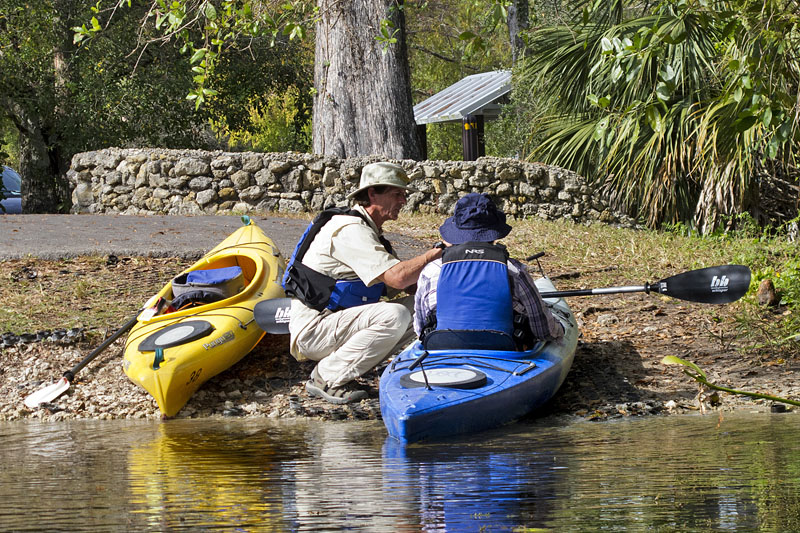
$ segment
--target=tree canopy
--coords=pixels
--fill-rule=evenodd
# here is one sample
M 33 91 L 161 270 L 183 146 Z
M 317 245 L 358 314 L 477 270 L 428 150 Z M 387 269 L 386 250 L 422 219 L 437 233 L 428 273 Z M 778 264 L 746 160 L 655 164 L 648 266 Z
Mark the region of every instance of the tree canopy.
M 200 109 L 185 97 L 196 88 L 196 81 L 179 44 L 156 41 L 155 28 L 139 25 L 149 12 L 147 6 L 138 3 L 117 11 L 103 29 L 77 47 L 73 43 L 75 32 L 93 11 L 102 18 L 95 4 L 80 0 L 54 0 L 32 4 L 15 0 L 0 0 L 0 112 L 19 134 L 19 169 L 23 179 L 23 201 L 26 212 L 51 212 L 69 207 L 69 193 L 64 177 L 73 153 L 113 146 L 160 146 L 174 148 L 215 148 L 221 146 L 208 120 L 236 129 L 247 129 L 248 107 L 258 113 L 271 93 L 283 93 L 288 86 L 296 87 L 295 113 L 305 121 L 310 114 L 310 71 L 302 72 L 310 66 L 302 48 L 283 40 L 275 46 L 261 38 L 235 43 L 217 69 L 219 97 Z M 304 148 L 299 134 L 297 143 L 285 145 L 287 149 Z M 197 35 L 186 29 L 187 38 Z
M 20 133 L 20 166 L 28 187 L 58 192 L 39 207 L 65 201 L 62 177 L 72 153 L 114 145 L 153 145 L 173 147 L 209 147 L 219 143 L 237 149 L 309 150 L 310 122 L 314 102 L 318 135 L 334 135 L 320 145 L 334 148 L 347 132 L 346 124 L 362 130 L 347 156 L 379 152 L 400 158 L 414 155 L 412 134 L 399 141 L 389 134 L 413 129 L 413 123 L 384 121 L 382 114 L 410 116 L 412 102 L 403 96 L 358 97 L 358 106 L 381 107 L 364 114 L 350 101 L 351 115 L 336 115 L 351 98 L 355 80 L 373 76 L 409 87 L 416 102 L 471 73 L 510 67 L 511 51 L 504 23 L 509 14 L 528 13 L 525 0 L 431 0 L 427 1 L 365 0 L 360 11 L 335 1 L 188 0 L 93 4 L 80 0 L 53 0 L 33 5 L 16 0 L 0 0 L 0 109 Z M 747 211 L 762 222 L 779 223 L 784 219 L 763 206 L 771 181 L 796 182 L 799 130 L 798 6 L 789 0 L 707 2 L 699 0 L 666 0 L 652 5 L 603 0 L 587 4 L 545 0 L 532 4 L 530 30 L 515 22 L 512 38 L 524 44 L 514 71 L 512 101 L 499 122 L 486 126 L 490 153 L 503 156 L 518 155 L 573 169 L 599 184 L 621 206 L 653 227 L 686 222 L 705 232 Z M 354 14 L 351 36 L 358 29 L 358 51 L 339 44 L 314 58 L 308 37 L 341 21 L 343 14 Z M 458 158 L 459 134 L 429 132 L 432 157 Z M 332 80 L 338 80 L 338 94 L 329 93 Z M 384 145 L 365 142 L 366 137 L 377 137 Z M 404 64 L 407 44 L 411 70 Z M 412 149 L 393 150 L 398 142 Z M 371 68 L 356 68 L 361 60 Z

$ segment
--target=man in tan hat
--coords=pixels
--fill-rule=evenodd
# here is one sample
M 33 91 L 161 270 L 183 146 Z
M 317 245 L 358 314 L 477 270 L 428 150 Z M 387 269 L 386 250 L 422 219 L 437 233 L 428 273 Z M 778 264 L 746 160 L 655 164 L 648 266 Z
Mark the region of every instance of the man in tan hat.
M 401 261 L 395 256 L 388 241 L 382 236 L 382 225 L 389 220 L 396 220 L 406 201 L 409 179 L 401 166 L 387 162 L 367 164 L 363 169 L 358 189 L 347 196 L 356 203 L 350 211 L 323 212 L 309 228 L 295 251 L 287 271 L 289 283 L 285 283 L 287 294 L 293 297 L 290 322 L 291 352 L 298 360 L 310 359 L 318 362 L 306 384 L 308 393 L 339 405 L 367 398 L 366 391 L 359 389 L 354 380 L 379 364 L 398 348 L 410 342 L 415 336 L 412 326 L 413 295 L 391 301 L 381 300 L 383 295 L 391 296 L 415 284 L 423 267 L 441 256 L 441 249 L 435 248 L 409 260 Z

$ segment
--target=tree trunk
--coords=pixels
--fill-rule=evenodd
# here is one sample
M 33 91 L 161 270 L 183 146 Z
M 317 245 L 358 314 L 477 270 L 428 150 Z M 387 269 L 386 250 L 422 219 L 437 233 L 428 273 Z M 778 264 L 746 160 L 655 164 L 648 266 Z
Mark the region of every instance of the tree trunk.
M 414 120 L 402 0 L 318 0 L 321 17 L 317 27 L 315 61 L 315 90 L 313 117 L 313 149 L 315 153 L 343 158 L 371 155 L 377 155 L 394 159 L 422 159 L 422 150 Z M 387 28 L 389 35 L 396 42 L 384 43 L 377 40 L 381 33 L 381 20 L 389 20 L 394 25 Z
M 75 0 L 54 0 L 53 5 L 53 16 L 51 21 L 57 41 L 52 47 L 52 88 L 39 86 L 19 87 L 0 94 L 0 107 L 15 125 L 19 133 L 19 172 L 22 179 L 22 207 L 24 213 L 51 213 L 69 209 L 70 190 L 65 176 L 69 166 L 69 161 L 64 149 L 64 142 L 59 134 L 70 112 L 70 59 L 74 51 L 70 22 L 76 11 L 83 13 Z M 54 102 L 43 106 L 41 102 Z M 26 95 L 37 94 L 33 99 Z
M 512 62 L 516 63 L 519 58 L 524 54 L 525 47 L 524 42 L 519 35 L 521 31 L 525 31 L 529 29 L 529 4 L 528 0 L 513 0 L 511 5 L 508 8 L 508 19 L 509 35 L 512 51 Z
M 76 9 L 75 0 L 53 0 L 54 12 L 53 25 L 56 30 L 57 41 L 53 47 L 53 63 L 55 106 L 53 112 L 53 124 L 63 124 L 69 112 L 68 105 L 70 94 L 69 88 L 72 80 L 71 61 L 75 51 L 73 36 L 69 21 L 73 18 L 73 13 Z M 64 173 L 68 168 L 63 168 Z
M 19 142 L 20 150 L 18 171 L 22 179 L 22 207 L 24 213 L 53 213 L 63 209 L 69 199 L 69 188 L 60 168 L 63 164 L 58 156 L 59 150 L 49 142 L 40 125 L 42 121 L 41 117 L 31 115 L 17 102 L 9 98 L 0 98 L 0 104 L 20 132 Z

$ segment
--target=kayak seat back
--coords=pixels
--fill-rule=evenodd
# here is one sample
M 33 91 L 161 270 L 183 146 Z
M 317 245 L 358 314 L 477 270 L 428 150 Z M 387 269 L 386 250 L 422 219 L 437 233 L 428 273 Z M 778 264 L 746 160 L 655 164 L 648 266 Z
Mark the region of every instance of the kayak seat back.
M 177 310 L 190 306 L 208 304 L 228 298 L 242 291 L 247 284 L 241 266 L 228 266 L 185 272 L 174 278 L 171 283 L 173 296 L 172 307 Z
M 437 329 L 426 334 L 422 343 L 425 350 L 444 350 L 459 349 L 505 351 L 517 351 L 516 344 L 512 336 L 505 332 L 490 330 L 469 330 Z

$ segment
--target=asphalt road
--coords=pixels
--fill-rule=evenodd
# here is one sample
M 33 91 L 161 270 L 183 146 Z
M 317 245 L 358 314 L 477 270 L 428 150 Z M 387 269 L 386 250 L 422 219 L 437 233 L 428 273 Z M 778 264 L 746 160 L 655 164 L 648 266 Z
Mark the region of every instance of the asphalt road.
M 144 256 L 161 257 L 175 256 L 189 258 L 199 257 L 219 243 L 242 224 L 240 216 L 207 215 L 197 216 L 78 215 L 0 215 L 0 260 L 34 257 L 51 260 L 88 255 Z M 277 245 L 284 257 L 288 258 L 307 225 L 307 220 L 271 217 L 251 217 Z M 411 238 L 389 233 L 388 237 L 401 259 L 407 259 L 424 251 L 426 244 Z

